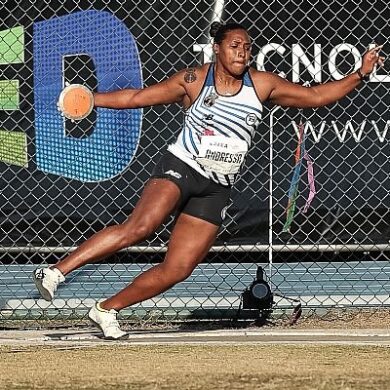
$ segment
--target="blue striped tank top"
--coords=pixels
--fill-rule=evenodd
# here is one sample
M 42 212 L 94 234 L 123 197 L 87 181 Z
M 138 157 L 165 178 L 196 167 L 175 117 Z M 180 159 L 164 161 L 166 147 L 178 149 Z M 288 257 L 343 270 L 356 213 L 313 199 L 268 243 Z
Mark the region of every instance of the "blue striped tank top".
M 168 146 L 170 152 L 204 176 L 222 185 L 227 186 L 233 185 L 238 172 L 231 168 L 232 172 L 213 167 L 221 161 L 229 167 L 229 162 L 233 162 L 240 166 L 244 163 L 247 150 L 251 147 L 256 128 L 262 118 L 263 107 L 254 89 L 253 83 L 248 70 L 244 73 L 241 89 L 234 95 L 221 95 L 216 91 L 214 77 L 214 64 L 211 64 L 203 87 L 199 95 L 190 107 L 186 110 L 183 127 L 175 143 Z M 203 146 L 205 140 L 218 140 L 222 139 L 229 142 L 214 142 L 216 148 L 211 151 Z M 211 158 L 211 164 L 204 164 L 199 161 L 209 161 L 199 157 Z M 247 146 L 245 151 L 241 150 L 243 145 Z M 235 142 L 241 146 L 235 149 Z M 236 149 L 241 151 L 234 153 Z M 228 146 L 232 143 L 234 147 Z M 227 148 L 225 153 L 223 147 Z

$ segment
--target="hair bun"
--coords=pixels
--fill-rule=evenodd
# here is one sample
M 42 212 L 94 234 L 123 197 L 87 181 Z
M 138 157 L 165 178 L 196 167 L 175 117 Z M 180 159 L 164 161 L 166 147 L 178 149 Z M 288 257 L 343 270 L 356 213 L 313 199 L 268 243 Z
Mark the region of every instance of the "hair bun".
M 213 39 L 215 37 L 219 29 L 221 28 L 222 24 L 222 23 L 216 21 L 212 23 L 210 29 L 210 35 Z

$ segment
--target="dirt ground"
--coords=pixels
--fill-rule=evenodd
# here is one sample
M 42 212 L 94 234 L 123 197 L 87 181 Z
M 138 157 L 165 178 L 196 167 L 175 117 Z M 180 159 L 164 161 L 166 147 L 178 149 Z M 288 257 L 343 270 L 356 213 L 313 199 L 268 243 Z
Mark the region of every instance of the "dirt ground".
M 110 389 L 121 390 L 125 389 L 146 390 L 166 389 L 249 390 L 259 389 L 266 390 L 286 389 L 315 390 L 390 390 L 390 343 L 359 345 L 344 343 L 341 337 L 335 343 L 305 342 L 285 343 L 280 335 L 275 340 L 264 344 L 248 341 L 245 345 L 232 343 L 221 345 L 201 341 L 196 344 L 164 343 L 141 345 L 101 342 L 97 344 L 57 343 L 36 345 L 20 344 L 0 346 L 0 389 L 14 390 L 47 389 Z M 260 329 L 276 329 L 280 332 L 295 330 L 307 333 L 305 329 L 373 329 L 390 330 L 390 314 L 388 309 L 354 311 L 340 309 L 327 311 L 326 316 L 303 315 L 296 325 L 290 327 L 288 317 L 272 318 L 270 322 L 260 327 L 254 323 L 236 324 L 237 328 Z M 191 331 L 234 329 L 232 323 L 217 322 L 207 323 L 174 323 L 168 322 L 144 322 L 137 324 L 124 323 L 124 328 L 131 332 L 150 331 Z M 45 329 L 44 334 L 53 334 L 56 330 L 69 325 L 60 321 L 19 323 L 19 329 L 33 327 Z M 78 321 L 71 324 L 73 330 L 81 329 L 85 333 L 85 323 Z
M 336 309 L 329 309 L 323 312 L 322 314 L 318 312 L 311 315 L 305 315 L 293 326 L 301 329 L 305 328 L 312 329 L 318 328 L 323 329 L 327 329 L 331 328 L 336 329 L 390 329 L 390 308 L 386 308 L 362 310 L 354 310 L 349 308 L 343 309 L 338 308 Z
M 108 346 L 83 348 L 49 347 L 0 347 L 1 357 L 0 365 L 1 379 L 0 388 L 9 390 L 32 389 L 138 389 L 207 389 L 211 390 L 254 389 L 272 390 L 276 389 L 327 390 L 357 390 L 388 389 L 390 384 L 390 347 L 372 346 L 312 345 L 241 345 L 233 346 L 215 345 L 193 346 L 189 345 L 127 346 Z

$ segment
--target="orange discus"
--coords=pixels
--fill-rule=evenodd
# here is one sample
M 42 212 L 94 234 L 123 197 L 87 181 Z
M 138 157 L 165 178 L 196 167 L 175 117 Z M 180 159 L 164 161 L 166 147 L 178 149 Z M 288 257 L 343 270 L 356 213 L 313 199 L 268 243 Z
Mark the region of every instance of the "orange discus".
M 91 112 L 94 106 L 94 102 L 93 93 L 86 87 L 80 84 L 72 84 L 64 88 L 59 97 L 58 104 L 58 108 L 66 118 L 73 120 L 81 120 L 87 117 Z

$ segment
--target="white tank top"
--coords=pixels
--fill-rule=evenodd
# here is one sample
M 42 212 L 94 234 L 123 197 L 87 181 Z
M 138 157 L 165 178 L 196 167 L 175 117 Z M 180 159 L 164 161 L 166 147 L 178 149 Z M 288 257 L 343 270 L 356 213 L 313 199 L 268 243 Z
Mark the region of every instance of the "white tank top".
M 177 157 L 203 175 L 224 186 L 231 186 L 236 179 L 240 168 L 244 162 L 246 154 L 251 146 L 255 131 L 262 117 L 263 107 L 256 93 L 248 69 L 244 74 L 241 89 L 234 95 L 219 95 L 216 90 L 214 76 L 214 64 L 212 63 L 209 68 L 204 85 L 198 97 L 185 112 L 184 125 L 175 143 L 168 146 L 168 150 Z

